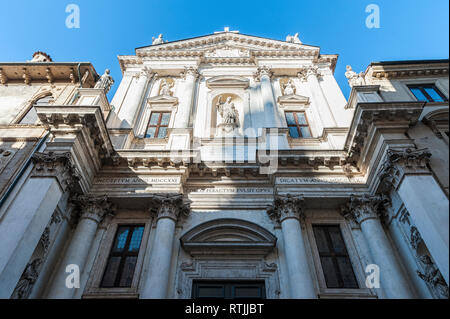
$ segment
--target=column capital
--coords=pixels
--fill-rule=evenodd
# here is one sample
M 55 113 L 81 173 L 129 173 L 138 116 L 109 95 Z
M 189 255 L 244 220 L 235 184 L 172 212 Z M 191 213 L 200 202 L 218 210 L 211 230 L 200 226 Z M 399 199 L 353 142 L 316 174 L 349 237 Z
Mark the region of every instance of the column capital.
M 101 196 L 87 195 L 78 195 L 71 199 L 72 203 L 79 207 L 80 211 L 79 219 L 90 219 L 94 221 L 99 225 L 107 214 L 113 214 L 115 208 L 113 204 L 109 201 L 106 195 Z
M 304 199 L 303 196 L 293 196 L 288 194 L 286 195 L 276 195 L 274 201 L 274 205 L 268 208 L 267 212 L 270 218 L 277 222 L 283 223 L 282 222 L 287 219 L 292 218 L 302 221 L 304 220 L 304 214 L 302 208 Z
M 174 220 L 176 223 L 180 216 L 186 216 L 190 213 L 190 209 L 189 204 L 183 203 L 183 194 L 168 194 L 164 195 L 154 195 L 153 200 L 155 207 L 150 207 L 150 213 L 158 220 L 164 218 L 168 218 Z
M 71 152 L 58 153 L 50 152 L 45 153 L 35 152 L 31 159 L 35 166 L 31 176 L 36 177 L 53 177 L 57 179 L 64 192 L 68 190 L 71 191 L 76 187 L 76 183 L 80 180 L 80 175 L 73 164 L 71 158 Z
M 430 174 L 428 167 L 429 162 L 432 155 L 427 149 L 414 150 L 409 148 L 408 149 L 398 150 L 393 150 L 389 149 L 386 154 L 385 159 L 381 167 L 379 175 L 381 182 L 391 188 L 395 189 L 399 186 L 403 176 L 406 174 Z
M 190 66 L 189 67 L 185 67 L 184 71 L 182 71 L 180 75 L 185 81 L 187 77 L 188 76 L 192 76 L 194 79 L 195 81 L 200 75 L 199 71 L 198 73 L 198 68 L 197 68 Z
M 259 66 L 253 76 L 254 76 L 255 81 L 261 81 L 261 78 L 265 76 L 271 79 L 273 75 L 273 73 L 270 67 L 265 65 L 261 65 L 263 66 Z
M 341 209 L 341 214 L 346 218 L 354 221 L 359 224 L 369 219 L 377 219 L 381 217 L 384 213 L 384 209 L 390 202 L 389 198 L 384 195 L 373 195 L 373 196 L 365 194 L 361 196 L 351 195 L 350 199 Z
M 307 80 L 310 76 L 314 76 L 316 77 L 320 76 L 320 72 L 318 66 L 312 65 L 313 66 L 308 66 L 303 68 L 302 70 L 297 73 L 298 78 L 303 82 L 306 82 Z

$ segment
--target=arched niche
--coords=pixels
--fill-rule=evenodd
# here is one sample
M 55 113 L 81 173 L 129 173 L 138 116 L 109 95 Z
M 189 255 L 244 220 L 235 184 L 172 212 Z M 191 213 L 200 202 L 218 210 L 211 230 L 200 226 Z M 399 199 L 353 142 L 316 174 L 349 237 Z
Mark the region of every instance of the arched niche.
M 247 221 L 236 219 L 221 219 L 206 222 L 192 229 L 183 235 L 180 239 L 182 247 L 192 256 L 213 255 L 227 255 L 258 256 L 263 257 L 269 254 L 275 248 L 277 238 L 270 232 L 264 228 L 256 224 Z
M 228 134 L 228 136 L 242 136 L 244 132 L 244 119 L 245 113 L 244 106 L 244 102 L 241 96 L 235 93 L 230 93 L 216 92 L 213 96 L 212 101 L 210 107 L 211 115 L 210 113 L 211 123 L 211 127 L 212 137 L 221 136 L 225 136 L 222 134 L 220 134 L 220 125 L 222 121 L 222 117 L 219 113 L 218 108 L 219 98 L 221 101 L 223 103 L 231 96 L 231 103 L 233 103 L 238 114 L 238 124 L 234 131 L 234 134 Z

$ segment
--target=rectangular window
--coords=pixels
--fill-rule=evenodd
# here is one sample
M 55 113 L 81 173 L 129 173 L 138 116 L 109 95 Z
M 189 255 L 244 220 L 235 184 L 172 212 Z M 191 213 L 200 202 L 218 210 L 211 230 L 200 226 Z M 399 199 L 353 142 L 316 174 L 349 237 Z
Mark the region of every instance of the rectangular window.
M 313 231 L 326 283 L 328 288 L 359 288 L 357 282 L 353 269 L 339 225 L 313 225 Z
M 131 287 L 132 282 L 140 247 L 144 229 L 144 225 L 120 225 L 118 228 L 103 277 L 101 285 L 102 288 L 125 287 Z
M 289 133 L 292 138 L 312 138 L 311 133 L 309 127 L 309 126 L 305 112 L 285 112 L 287 124 L 289 129 Z
M 434 102 L 443 102 L 447 101 L 447 99 L 445 95 L 433 84 L 423 84 L 419 85 L 408 85 L 408 87 L 417 99 L 417 100 L 421 101 Z
M 150 118 L 147 131 L 145 137 L 146 138 L 165 138 L 167 135 L 167 131 L 169 124 L 171 113 L 169 112 L 152 112 Z

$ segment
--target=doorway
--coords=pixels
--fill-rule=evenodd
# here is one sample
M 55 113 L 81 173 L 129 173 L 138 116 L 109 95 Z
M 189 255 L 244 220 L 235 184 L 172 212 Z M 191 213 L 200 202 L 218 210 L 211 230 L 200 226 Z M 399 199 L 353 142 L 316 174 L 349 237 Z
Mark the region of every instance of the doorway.
M 194 299 L 265 299 L 265 285 L 264 281 L 193 281 L 192 298 Z

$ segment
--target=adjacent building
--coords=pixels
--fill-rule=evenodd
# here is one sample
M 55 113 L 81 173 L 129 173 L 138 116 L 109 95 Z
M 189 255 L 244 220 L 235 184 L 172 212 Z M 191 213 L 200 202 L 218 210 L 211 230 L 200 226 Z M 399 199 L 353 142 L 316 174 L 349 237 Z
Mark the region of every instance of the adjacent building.
M 90 63 L 54 63 L 46 53 L 36 52 L 29 63 L 0 63 L 0 298 L 244 298 L 448 298 L 449 248 L 449 168 L 449 101 L 448 60 L 396 61 L 372 63 L 359 75 L 348 66 L 346 74 L 352 89 L 347 101 L 334 77 L 338 55 L 322 54 L 319 47 L 303 44 L 296 34 L 281 41 L 246 35 L 227 29 L 207 36 L 168 42 L 160 35 L 151 45 L 136 49 L 135 55 L 118 57 L 123 76 L 110 103 L 105 95 L 114 83 L 108 70 L 100 77 Z

